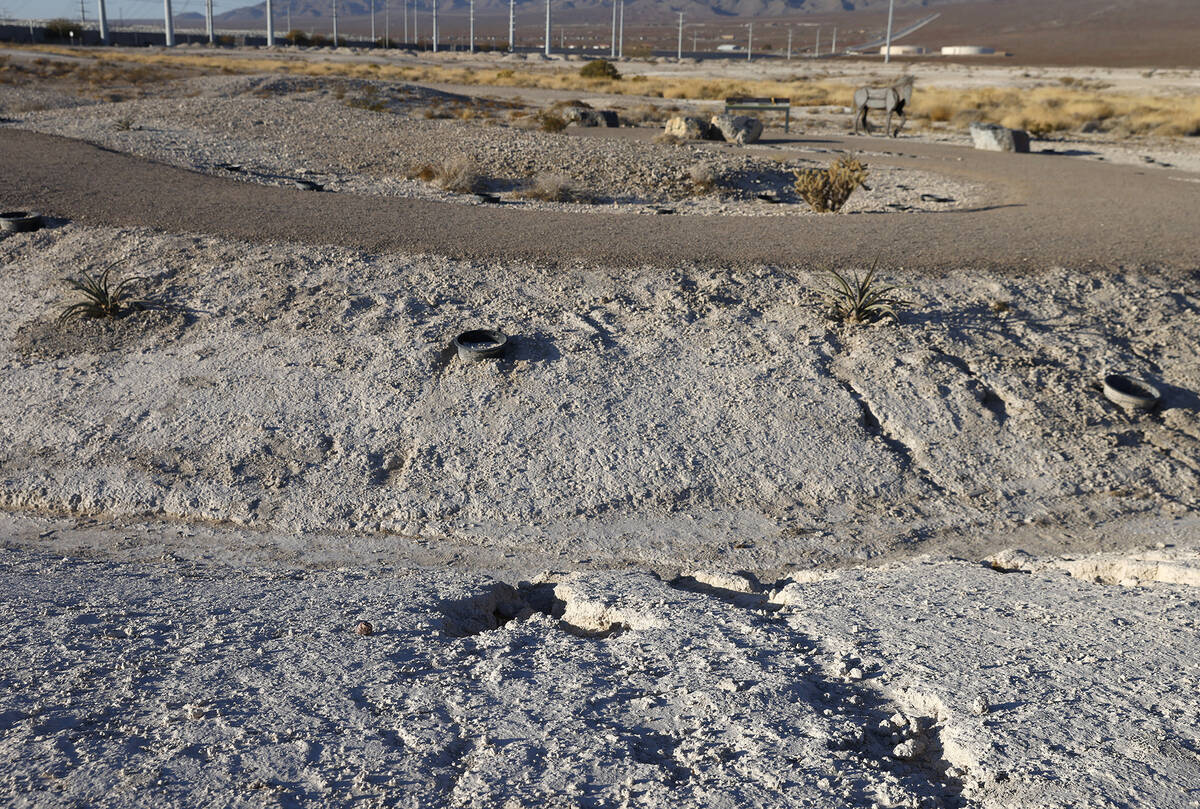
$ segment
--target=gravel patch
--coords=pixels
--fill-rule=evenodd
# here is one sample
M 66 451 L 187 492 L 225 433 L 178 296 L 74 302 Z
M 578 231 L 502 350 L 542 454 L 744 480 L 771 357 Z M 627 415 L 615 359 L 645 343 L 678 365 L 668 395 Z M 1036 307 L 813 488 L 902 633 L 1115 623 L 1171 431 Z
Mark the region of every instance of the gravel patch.
M 204 77 L 177 82 L 172 97 L 150 97 L 61 112 L 49 111 L 24 114 L 17 125 L 37 131 L 72 137 L 158 161 L 245 181 L 289 186 L 301 178 L 330 191 L 480 203 L 473 195 L 446 193 L 430 183 L 407 179 L 414 167 L 465 158 L 476 166 L 484 190 L 501 193 L 506 205 L 580 211 L 671 209 L 672 213 L 766 216 L 816 215 L 794 194 L 792 170 L 823 166 L 837 157 L 776 159 L 764 151 L 705 145 L 658 145 L 642 139 L 579 137 L 522 128 L 540 108 L 446 93 L 398 83 L 268 76 L 264 77 Z M 975 206 L 984 198 L 984 188 L 930 172 L 872 165 L 868 191 L 860 188 L 843 210 L 848 213 L 955 210 Z M 545 175 L 564 175 L 589 204 L 531 200 L 515 194 Z M 692 176 L 700 166 L 717 179 L 712 191 L 699 190 Z

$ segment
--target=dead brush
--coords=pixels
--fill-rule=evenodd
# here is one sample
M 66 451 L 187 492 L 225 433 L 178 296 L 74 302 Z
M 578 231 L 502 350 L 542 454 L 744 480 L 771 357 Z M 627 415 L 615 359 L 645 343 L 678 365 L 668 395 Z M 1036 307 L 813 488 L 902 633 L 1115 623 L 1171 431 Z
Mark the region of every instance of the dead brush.
M 854 191 L 860 186 L 864 186 L 868 174 L 866 164 L 854 158 L 843 157 L 835 161 L 826 169 L 794 170 L 796 191 L 817 213 L 835 212 L 841 209 Z
M 855 270 L 852 280 L 834 270 L 829 271 L 834 285 L 825 292 L 829 318 L 839 322 L 859 324 L 876 322 L 887 318 L 899 322 L 898 308 L 911 305 L 911 303 L 895 294 L 898 287 L 878 281 L 876 277 L 876 266 L 875 263 L 861 279 Z
M 410 165 L 405 172 L 407 179 L 431 183 L 444 190 L 456 193 L 473 193 L 483 188 L 484 180 L 473 162 L 467 158 L 457 157 L 447 159 L 441 163 L 421 163 Z
M 83 300 L 65 306 L 55 322 L 60 326 L 79 318 L 96 318 L 117 319 L 131 312 L 150 308 L 150 302 L 133 298 L 130 291 L 133 286 L 146 279 L 140 276 L 127 278 L 114 285 L 110 277 L 113 270 L 120 262 L 115 262 L 105 267 L 98 275 L 84 272 L 77 276 L 64 279 L 72 291 L 78 292 L 83 296 Z
M 536 176 L 531 186 L 517 193 L 519 198 L 553 202 L 588 202 L 592 199 L 591 195 L 580 191 L 571 178 L 564 174 L 558 173 L 544 173 Z
M 701 164 L 692 167 L 689 172 L 689 176 L 693 189 L 698 193 L 708 193 L 713 191 L 717 187 L 719 180 L 717 172 L 712 165 L 705 164 Z

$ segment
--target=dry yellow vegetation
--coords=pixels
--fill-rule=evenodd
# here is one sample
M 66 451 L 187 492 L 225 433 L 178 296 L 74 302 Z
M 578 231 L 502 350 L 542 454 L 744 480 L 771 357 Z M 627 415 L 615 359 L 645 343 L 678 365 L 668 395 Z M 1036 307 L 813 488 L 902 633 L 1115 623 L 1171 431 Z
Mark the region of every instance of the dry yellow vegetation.
M 826 79 L 777 81 L 628 75 L 618 79 L 583 78 L 575 66 L 553 67 L 480 68 L 444 65 L 407 65 L 314 61 L 298 56 L 262 56 L 215 51 L 163 52 L 101 51 L 25 46 L 31 50 L 91 57 L 93 65 L 138 64 L 148 67 L 214 73 L 280 74 L 566 90 L 684 100 L 717 100 L 736 95 L 790 97 L 794 106 L 846 106 L 850 101 L 857 82 Z M 1062 80 L 1059 85 L 1031 89 L 918 87 L 907 111 L 916 123 L 947 123 L 964 127 L 972 121 L 984 121 L 1027 130 L 1036 136 L 1083 129 L 1114 132 L 1119 135 L 1146 134 L 1173 136 L 1200 136 L 1200 97 L 1133 95 L 1108 92 L 1104 84 Z M 98 71 L 83 64 L 75 69 L 95 75 Z M 147 77 L 140 71 L 133 75 L 144 81 Z

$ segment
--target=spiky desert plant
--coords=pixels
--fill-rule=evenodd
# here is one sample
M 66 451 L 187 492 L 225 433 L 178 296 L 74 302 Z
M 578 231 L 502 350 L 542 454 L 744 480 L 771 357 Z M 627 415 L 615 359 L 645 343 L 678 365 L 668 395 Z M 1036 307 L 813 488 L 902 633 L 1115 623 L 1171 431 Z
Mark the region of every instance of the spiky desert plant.
M 911 302 L 896 295 L 898 287 L 878 281 L 876 277 L 876 265 L 872 266 L 863 278 L 855 270 L 852 280 L 833 269 L 829 271 L 834 284 L 826 293 L 831 318 L 840 322 L 861 323 L 875 322 L 887 318 L 898 321 L 898 308 L 911 305 Z
M 868 174 L 866 165 L 854 158 L 843 157 L 835 161 L 826 169 L 794 170 L 796 191 L 817 212 L 835 212 L 841 209 L 854 191 L 865 183 Z
M 110 277 L 113 270 L 120 262 L 115 262 L 105 267 L 97 276 L 83 271 L 78 277 L 68 277 L 64 279 L 72 291 L 80 293 L 84 299 L 64 307 L 57 320 L 59 326 L 77 318 L 101 318 L 116 319 L 129 312 L 145 309 L 148 305 L 146 301 L 133 299 L 130 293 L 131 287 L 145 278 L 141 277 L 129 277 L 114 285 Z

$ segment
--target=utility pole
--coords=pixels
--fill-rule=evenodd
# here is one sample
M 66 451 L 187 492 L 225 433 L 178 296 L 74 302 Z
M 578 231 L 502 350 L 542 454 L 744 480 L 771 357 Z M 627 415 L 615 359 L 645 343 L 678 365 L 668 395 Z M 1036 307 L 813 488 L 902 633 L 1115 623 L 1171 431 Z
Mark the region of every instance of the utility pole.
M 410 41 L 409 37 L 408 12 L 408 0 L 403 0 L 404 35 L 404 41 L 406 45 Z
M 105 0 L 99 0 L 98 5 L 98 11 L 99 33 L 102 45 L 110 45 L 110 41 L 106 11 Z
M 385 6 L 384 10 L 385 14 L 385 23 L 384 46 L 386 48 L 391 48 L 390 37 L 390 4 L 391 0 L 385 0 Z
M 475 4 L 474 0 L 470 0 L 469 5 L 469 36 L 470 40 L 469 45 L 469 52 L 473 54 L 475 51 Z
M 892 31 L 894 4 L 894 0 L 889 0 L 889 9 L 886 35 L 885 42 L 885 64 L 890 61 L 890 55 Z
M 175 41 L 171 0 L 164 0 L 164 25 L 165 43 L 166 47 L 174 47 Z
M 683 26 L 683 13 L 682 10 L 679 14 L 679 20 L 677 44 L 677 61 L 681 61 L 682 57 Z
M 286 14 L 287 26 L 287 30 L 289 34 L 292 30 L 292 22 L 291 18 L 292 6 L 292 0 L 288 0 L 288 4 Z
M 332 15 L 333 29 L 333 47 L 338 48 L 338 30 L 337 7 L 338 0 L 332 0 L 332 7 L 333 11 Z
M 508 35 L 509 43 L 509 51 L 514 53 L 515 49 L 515 0 L 509 0 L 509 31 Z
M 820 54 L 820 28 L 818 27 L 816 31 L 816 41 L 814 53 L 814 58 L 819 58 Z
M 546 13 L 545 26 L 544 49 L 544 55 L 550 56 L 551 52 L 551 0 L 546 0 Z
M 80 19 L 81 23 L 86 21 L 85 0 L 80 0 Z
M 835 26 L 833 30 L 832 42 L 831 55 L 836 56 L 837 54 L 837 26 Z
M 618 0 L 620 5 L 619 12 L 619 24 L 618 47 L 618 59 L 623 60 L 623 43 L 624 39 L 623 28 L 624 6 L 624 0 Z
M 266 41 L 267 47 L 274 47 L 275 43 L 273 14 L 272 5 L 272 0 L 266 0 L 266 12 L 267 28 Z
M 213 11 L 212 0 L 206 0 L 206 33 L 210 45 L 215 44 L 215 34 L 213 20 Z
M 753 23 L 749 23 L 748 28 L 747 60 L 750 61 L 752 57 L 752 45 L 753 27 Z
M 792 58 L 792 36 L 793 34 L 792 29 L 789 25 L 788 31 L 787 44 L 786 58 L 789 62 Z
M 433 0 L 432 17 L 432 50 L 434 53 L 438 52 L 438 38 L 439 34 L 438 23 L 438 14 L 439 0 Z
M 693 29 L 692 44 L 692 52 L 694 55 L 697 51 L 697 32 L 695 28 Z
M 370 0 L 370 13 L 371 39 L 372 47 L 374 47 L 376 40 L 376 27 L 375 23 L 376 15 L 376 0 Z
M 615 59 L 617 54 L 617 0 L 613 0 L 612 5 L 612 18 L 611 41 L 610 58 Z

